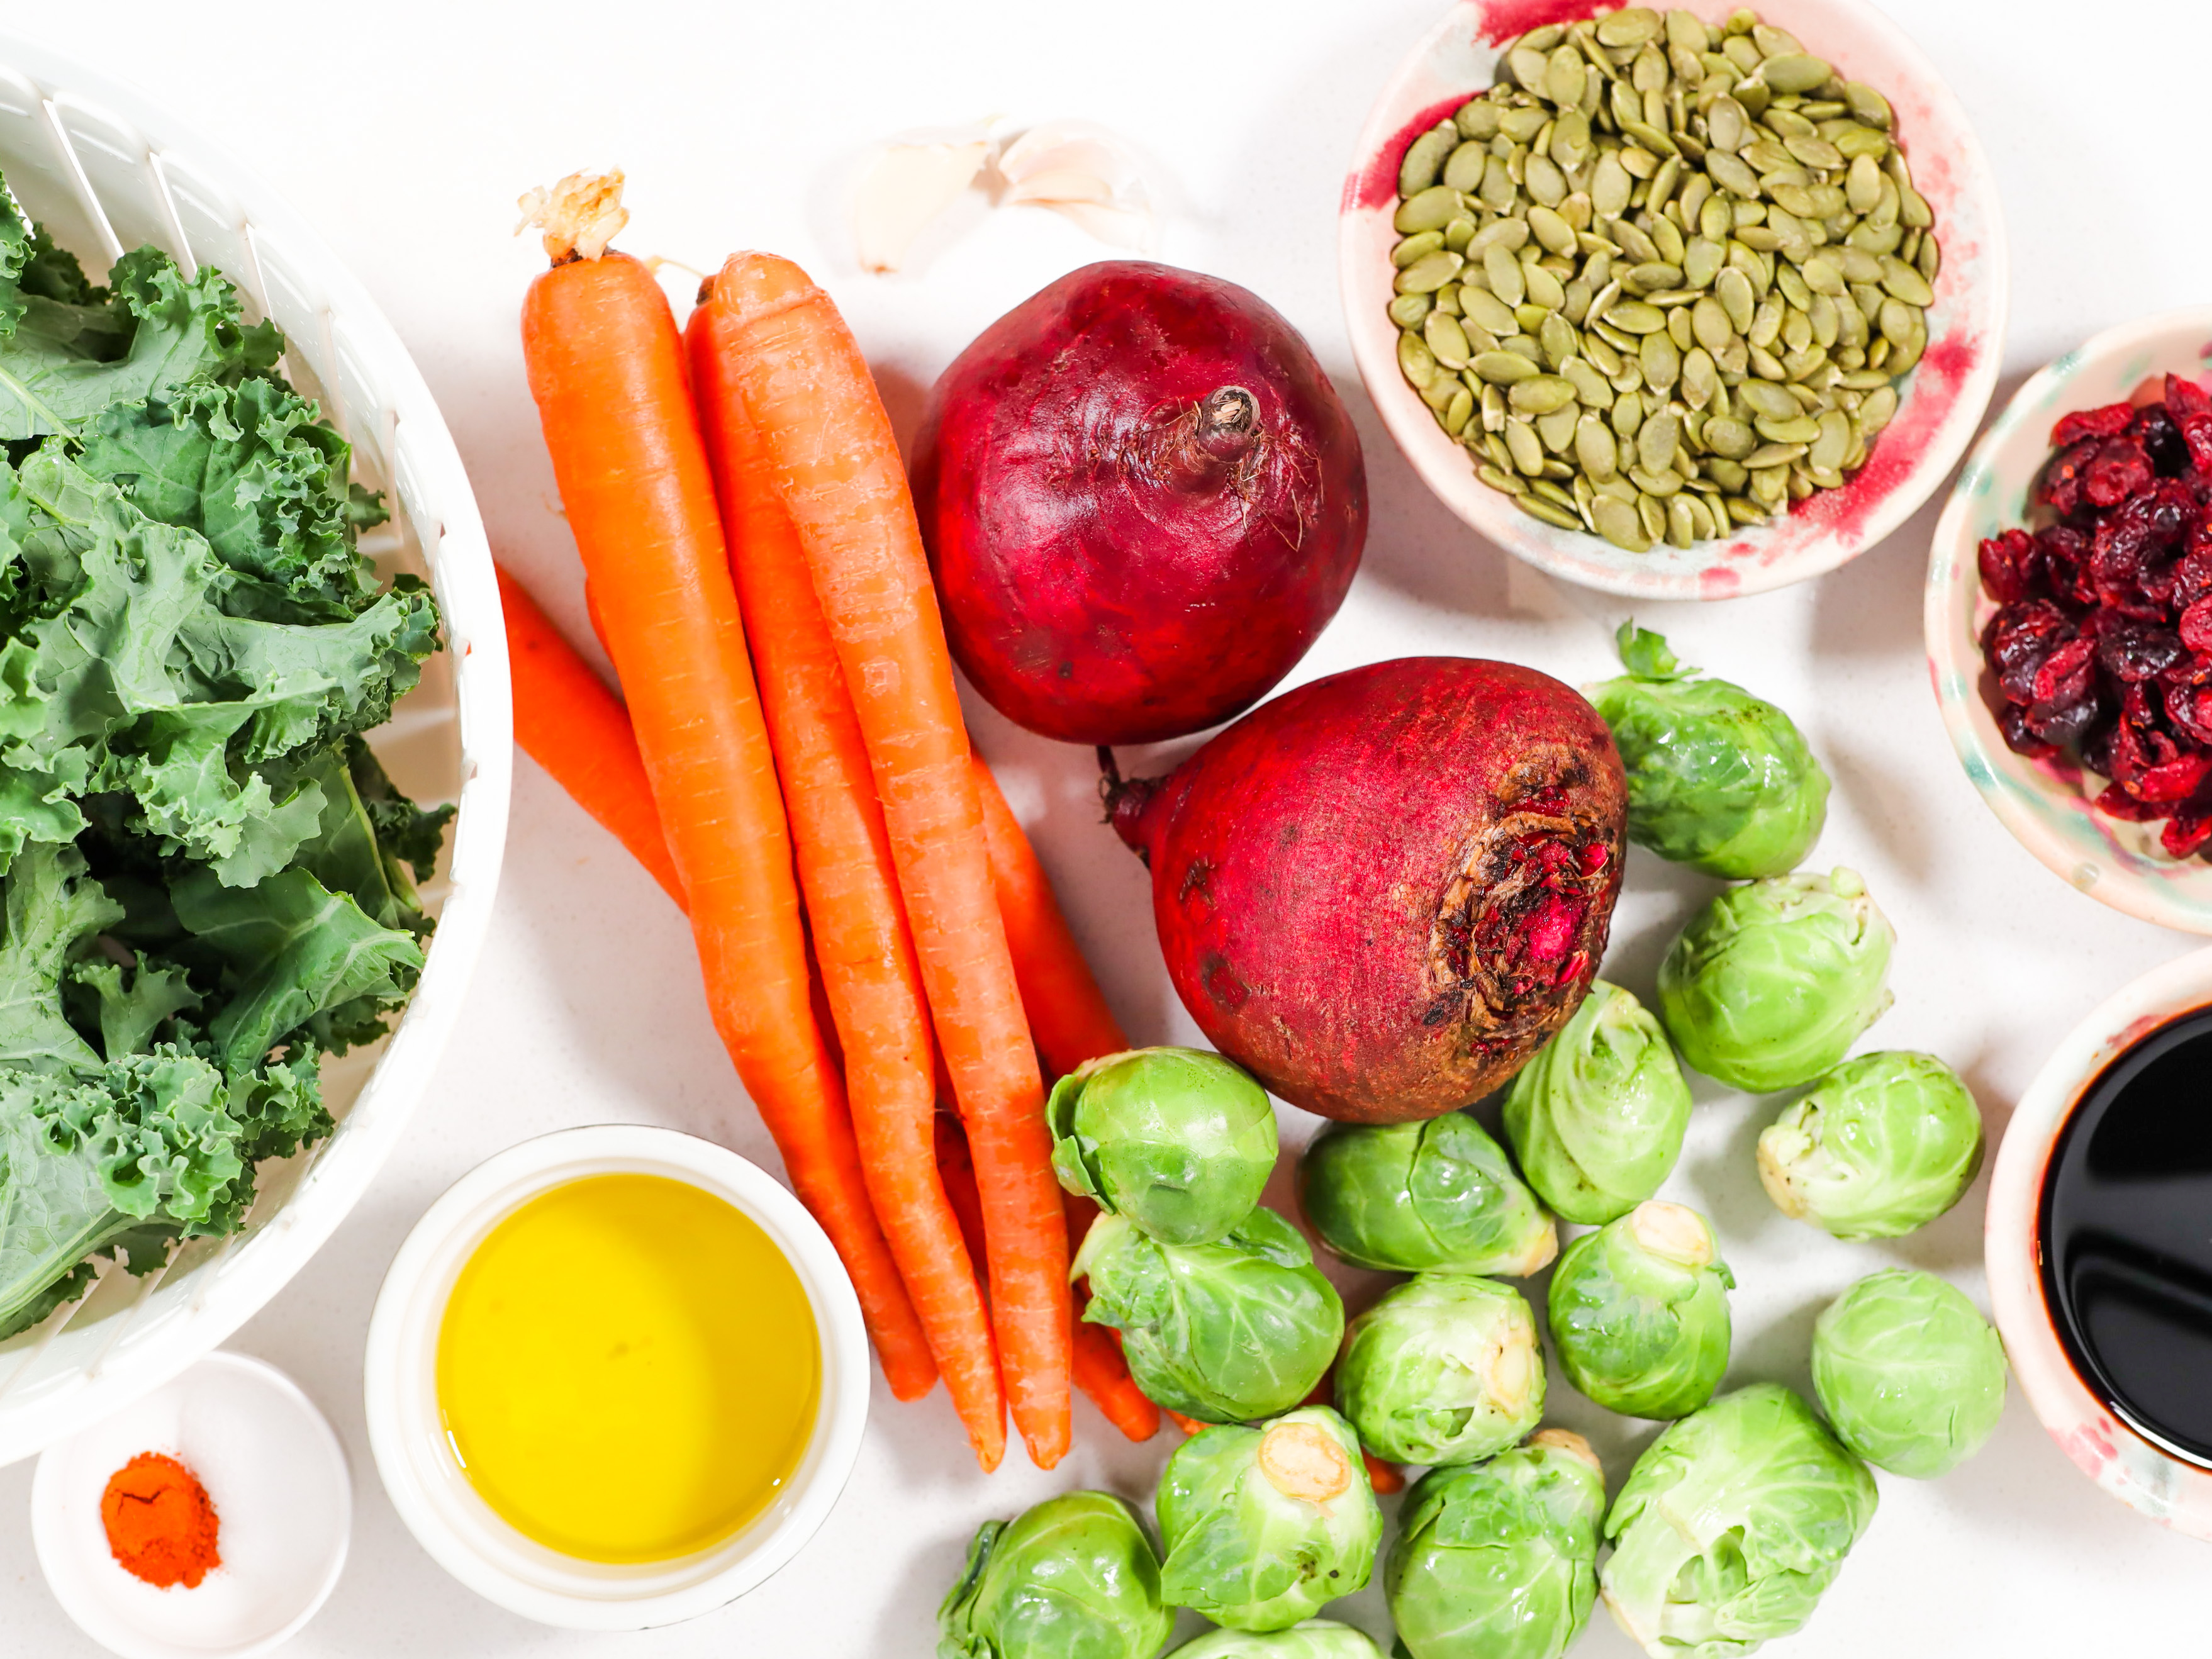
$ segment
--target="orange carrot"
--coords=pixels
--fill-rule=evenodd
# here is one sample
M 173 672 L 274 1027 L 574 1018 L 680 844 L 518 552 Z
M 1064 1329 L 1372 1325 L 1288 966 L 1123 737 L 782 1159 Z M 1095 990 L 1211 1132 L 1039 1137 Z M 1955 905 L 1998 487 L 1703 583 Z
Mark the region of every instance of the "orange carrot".
M 1190 1418 L 1171 1408 L 1162 1407 L 1161 1410 L 1165 1417 L 1171 1421 L 1187 1436 L 1194 1436 L 1210 1427 L 1216 1425 Z
M 707 441 L 738 598 L 796 853 L 797 869 L 823 984 L 845 1058 L 844 1079 L 870 1197 L 937 1363 L 983 1468 L 995 1469 L 1005 1452 L 1005 1402 L 994 1342 L 975 1274 L 936 1167 L 933 1139 L 937 1094 L 927 1008 L 861 732 L 800 546 L 765 469 L 760 441 L 739 400 L 727 394 L 708 330 L 695 324 L 688 336 L 694 395 Z
M 978 757 L 974 764 L 998 907 L 1005 921 L 1012 957 L 1032 1035 L 1048 1070 L 1063 1076 L 1085 1061 L 1125 1050 L 1131 1045 L 1107 1004 L 1073 937 L 1042 866 L 987 764 Z
M 778 494 L 797 531 L 860 720 L 936 1030 L 969 1138 L 986 1221 L 991 1308 L 1012 1413 L 1035 1463 L 1050 1468 L 1067 1450 L 1072 1330 L 1066 1244 L 1042 1111 L 1042 1085 L 992 884 L 969 753 L 950 659 L 909 494 L 889 422 L 856 343 L 833 306 L 795 264 L 768 255 L 737 254 L 708 284 L 697 321 L 720 363 L 719 384 L 741 402 L 761 437 Z
M 571 647 L 525 589 L 502 568 L 496 572 L 505 617 L 514 692 L 514 723 L 516 740 L 588 814 L 616 836 L 680 906 L 684 904 L 684 890 L 668 853 L 627 711 L 582 658 Z
M 926 1392 L 934 1379 L 927 1344 L 870 1206 L 843 1094 L 810 1006 L 805 938 L 770 747 L 752 681 L 706 456 L 688 393 L 680 342 L 665 296 L 644 265 L 605 248 L 619 220 L 618 180 L 568 180 L 537 202 L 554 266 L 532 283 L 522 316 L 526 363 L 562 495 L 614 658 L 673 866 L 687 896 L 711 1010 L 726 1046 L 782 1155 L 795 1189 L 840 1249 L 894 1393 L 907 1399 Z

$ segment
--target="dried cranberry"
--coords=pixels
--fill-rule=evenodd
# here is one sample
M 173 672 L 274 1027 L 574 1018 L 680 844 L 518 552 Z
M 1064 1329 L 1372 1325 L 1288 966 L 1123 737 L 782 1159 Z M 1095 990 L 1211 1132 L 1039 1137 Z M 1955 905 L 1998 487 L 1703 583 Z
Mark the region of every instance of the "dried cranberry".
M 2138 410 L 2130 434 L 2140 444 L 2159 477 L 2174 478 L 2191 468 L 2191 458 L 2177 421 L 2164 404 L 2153 404 Z
M 2142 801 L 2115 785 L 2106 789 L 2094 799 L 2092 805 L 2106 816 L 2124 822 L 2153 822 L 2164 816 L 2164 806 Z
M 2170 630 L 2133 619 L 2121 619 L 2100 627 L 2096 632 L 2098 662 L 2106 671 L 2124 682 L 2143 680 L 2160 675 L 2187 657 L 2183 641 Z
M 2172 726 L 2198 744 L 2212 747 L 2212 686 L 2200 684 L 2168 687 L 2163 701 L 2168 720 Z
M 2051 507 L 2061 518 L 2072 519 L 2081 507 L 2081 478 L 2101 447 L 2098 441 L 2093 439 L 2061 450 L 2050 460 L 2037 484 L 2033 497 L 2039 503 Z
M 2097 660 L 2097 641 L 2089 637 L 2077 637 L 2055 647 L 2039 665 L 2032 680 L 2030 702 L 2053 708 L 2081 702 L 2089 692 Z
M 2212 769 L 2212 755 L 2197 752 L 2181 755 L 2171 761 L 2147 769 L 2129 785 L 2129 792 L 2143 801 L 2169 804 L 2185 800 L 2196 793 Z
M 2091 410 L 2072 412 L 2062 417 L 2055 425 L 2051 439 L 2053 447 L 2062 448 L 2091 437 L 2103 438 L 2115 436 L 2127 429 L 2136 411 L 2131 403 L 2121 402 Z
M 2029 759 L 2042 759 L 2056 756 L 2059 751 L 2057 745 L 2036 735 L 2027 726 L 2026 710 L 2017 703 L 2007 702 L 1998 713 L 1998 723 L 2000 731 L 2008 748 Z
M 2100 507 L 2113 507 L 2147 489 L 2154 477 L 2150 463 L 2141 445 L 2130 439 L 2117 438 L 2104 442 L 2082 474 L 2082 496 L 2090 505 Z
M 2212 412 L 2184 414 L 2179 420 L 2179 431 L 2191 464 L 2201 473 L 2212 472 Z
M 2013 529 L 1980 543 L 1978 561 L 1983 587 L 2002 605 L 2030 597 L 2038 589 L 2039 558 L 2036 540 L 2023 530 Z
M 2212 811 L 2202 814 L 2179 813 L 2168 822 L 2160 838 L 2162 849 L 2175 858 L 2187 857 L 2197 851 L 2212 835 Z
M 2101 713 L 2100 700 L 2093 690 L 2080 701 L 2061 705 L 2031 705 L 2023 711 L 2026 729 L 2046 743 L 2063 749 L 2077 744 L 2094 724 Z
M 2187 415 L 2212 413 L 2212 394 L 2209 394 L 2194 382 L 2182 376 L 2168 374 L 2165 378 L 2164 391 L 2166 403 L 2178 418 Z

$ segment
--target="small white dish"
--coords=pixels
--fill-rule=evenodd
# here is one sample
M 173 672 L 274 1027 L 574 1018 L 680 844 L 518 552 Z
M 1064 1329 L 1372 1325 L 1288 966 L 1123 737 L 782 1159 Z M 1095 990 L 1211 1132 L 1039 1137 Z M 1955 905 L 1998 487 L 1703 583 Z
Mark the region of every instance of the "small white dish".
M 2122 988 L 2069 1033 L 2043 1065 L 2012 1115 L 1993 1168 L 1985 1217 L 1985 1264 L 1993 1314 L 2014 1374 L 2034 1413 L 2069 1459 L 2107 1493 L 2163 1524 L 2191 1536 L 2212 1540 L 2212 1471 L 2170 1452 L 2130 1427 L 2085 1384 L 2066 1352 L 2045 1289 L 2040 1231 L 2042 1198 L 2050 1164 L 2063 1131 L 2091 1086 L 2113 1060 L 2160 1026 L 2212 1004 L 2212 951 L 2205 949 L 2165 964 Z
M 259 1360 L 218 1351 L 128 1407 L 44 1452 L 37 1466 L 32 1492 L 33 1540 L 43 1573 L 64 1609 L 88 1636 L 125 1659 L 242 1659 L 270 1652 L 297 1633 L 323 1605 L 338 1580 L 348 1553 L 352 1520 L 352 1486 L 341 1443 L 322 1413 L 289 1377 Z M 109 1478 L 139 1453 L 164 1452 L 185 1464 L 205 1487 L 216 1513 L 221 1565 L 194 1588 L 156 1588 L 126 1571 L 110 1552 L 100 1510 Z
M 2007 747 L 1990 706 L 1980 635 L 1997 607 L 1982 588 L 1978 560 L 1979 543 L 2009 528 L 2032 528 L 2029 494 L 2052 453 L 2050 434 L 2063 415 L 2112 404 L 2159 397 L 2167 372 L 2203 380 L 2212 357 L 2212 307 L 2198 307 L 2133 321 L 2104 331 L 2054 361 L 2023 383 L 1978 443 L 1954 488 L 1933 537 L 1925 590 L 1923 625 L 1930 679 L 1943 720 L 1966 775 L 2007 830 L 2049 870 L 2099 902 L 2142 920 L 2193 933 L 2212 934 L 2212 862 L 2202 857 L 2174 858 L 2160 848 L 2162 823 L 2129 823 L 2098 812 L 2089 804 L 2106 782 L 2069 762 L 2030 760 Z
M 848 1481 L 862 1442 L 869 1398 L 869 1352 L 857 1297 L 826 1234 L 780 1182 L 732 1152 L 692 1136 L 648 1126 L 605 1125 L 562 1131 L 524 1142 L 488 1159 L 444 1194 L 416 1225 L 388 1271 L 372 1318 L 363 1370 L 369 1441 L 388 1495 L 417 1540 L 446 1571 L 496 1605 L 546 1625 L 583 1630 L 637 1630 L 673 1624 L 714 1610 L 758 1586 L 788 1562 L 825 1521 Z M 434 1376 L 438 1339 L 447 1298 L 461 1270 L 489 1231 L 527 1200 L 575 1180 L 608 1174 L 647 1174 L 685 1182 L 725 1200 L 766 1231 L 796 1271 L 812 1310 L 821 1348 L 820 1404 L 808 1449 L 783 1494 L 752 1522 L 714 1547 L 672 1561 L 615 1566 L 562 1555 L 523 1535 L 483 1500 L 459 1464 L 440 1411 Z
M 1964 112 L 1925 55 L 1881 11 L 1860 0 L 1754 0 L 1761 21 L 1796 34 L 1807 49 L 1889 97 L 1917 186 L 1933 205 L 1943 255 L 1925 356 L 1901 386 L 1902 405 L 1864 466 L 1839 489 L 1820 492 L 1773 522 L 1680 550 L 1662 543 L 1640 556 L 1620 550 L 1595 534 L 1559 530 L 1527 515 L 1476 477 L 1471 455 L 1443 429 L 1397 366 L 1398 328 L 1390 319 L 1398 163 L 1413 138 L 1492 84 L 1500 49 L 1536 25 L 1602 15 L 1616 6 L 1528 5 L 1525 0 L 1460 0 L 1401 62 L 1371 108 L 1342 192 L 1339 228 L 1339 279 L 1354 358 L 1382 422 L 1422 480 L 1452 512 L 1490 542 L 1552 575 L 1594 589 L 1646 599 L 1717 599 L 1765 592 L 1826 574 L 1881 541 L 1931 495 L 1966 449 L 1996 386 L 2008 307 L 2008 271 L 2001 204 L 1986 160 Z M 1717 3 L 1698 15 L 1718 20 L 1730 9 Z

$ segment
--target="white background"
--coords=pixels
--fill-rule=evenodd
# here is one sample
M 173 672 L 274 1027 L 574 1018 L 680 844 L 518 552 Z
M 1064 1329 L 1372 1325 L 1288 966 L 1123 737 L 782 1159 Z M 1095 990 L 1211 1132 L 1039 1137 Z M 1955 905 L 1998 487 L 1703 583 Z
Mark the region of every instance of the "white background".
M 929 380 L 980 327 L 1058 274 L 1108 252 L 1043 210 L 969 209 L 912 271 L 887 280 L 858 273 L 844 228 L 844 184 L 865 147 L 902 128 L 988 118 L 1090 117 L 1134 140 L 1166 210 L 1163 257 L 1255 288 L 1305 331 L 1361 422 L 1376 511 L 1364 575 L 1297 678 L 1407 651 L 1502 655 L 1579 682 L 1602 674 L 1620 606 L 1524 572 L 1442 512 L 1388 444 L 1352 372 L 1335 298 L 1334 210 L 1356 135 L 1375 91 L 1436 14 L 1431 0 L 1127 0 L 1079 6 L 1035 0 L 582 5 L 387 0 L 374 5 L 53 0 L 8 6 L 0 20 L 155 91 L 272 179 L 365 280 L 415 353 L 457 434 L 498 549 L 580 634 L 580 582 L 523 380 L 515 319 L 538 253 L 509 235 L 520 190 L 581 166 L 623 165 L 635 217 L 623 245 L 708 267 L 745 245 L 794 255 L 835 293 L 872 358 L 903 435 Z M 524 1135 L 595 1121 L 651 1121 L 712 1136 L 775 1168 L 772 1152 L 708 1026 L 686 929 L 657 888 L 530 763 L 521 759 L 499 915 L 454 1043 L 407 1140 L 350 1221 L 234 1346 L 284 1366 L 323 1404 L 345 1439 L 359 1484 L 353 1559 L 329 1607 L 288 1651 L 301 1656 L 926 1656 L 935 1605 L 976 1522 L 1082 1484 L 1146 1498 L 1175 1436 L 1131 1448 L 1078 1399 L 1076 1451 L 1059 1471 L 976 1474 L 944 1395 L 902 1407 L 880 1389 L 860 1466 L 836 1516 L 791 1568 L 744 1601 L 685 1627 L 621 1638 L 544 1631 L 482 1602 L 434 1566 L 402 1528 L 374 1477 L 358 1404 L 363 1332 L 380 1276 L 412 1221 L 462 1171 Z M 1689 659 L 1776 698 L 1796 714 L 1837 781 L 1821 860 L 1857 866 L 1899 927 L 1895 1007 L 1874 1040 L 1941 1052 L 1973 1083 L 1996 1137 L 2049 1044 L 2108 991 L 2191 943 L 2100 908 L 2033 862 L 1978 803 L 1939 728 L 1919 644 L 1920 581 L 1933 507 L 1860 562 L 1808 588 L 1707 607 L 1646 608 Z M 2104 325 L 2204 299 L 2203 64 L 2212 60 L 2212 9 L 2193 4 L 1903 0 L 1892 7 L 1964 101 L 1996 167 L 2013 237 L 2014 313 L 2000 400 L 2033 368 Z M 1934 1485 L 1882 1476 L 1881 1513 L 1807 1632 L 1774 1651 L 1816 1656 L 2201 1652 L 2205 1552 L 2101 1497 L 2043 1435 L 2015 1389 L 2000 1432 L 1979 1458 Z M 1898 1260 L 1941 1270 L 1979 1297 L 1980 1185 L 1944 1220 L 1898 1245 L 1846 1247 L 1771 1211 L 1751 1173 L 1753 1139 L 1776 1109 L 1710 1086 L 1670 1193 L 1711 1212 L 1739 1278 L 1733 1383 L 1771 1377 L 1801 1386 L 1816 1310 L 1855 1276 Z M 974 729 L 1031 829 L 1122 1018 L 1140 1042 L 1190 1038 L 1158 960 L 1144 872 L 1097 823 L 1088 757 L 1014 732 L 977 705 Z M 94 1654 L 45 1591 L 27 1537 L 29 1464 L 0 1471 L 0 1655 Z M 1642 994 L 1678 921 L 1712 887 L 1636 853 L 1605 973 Z M 1606 1417 L 1555 1382 L 1555 1418 L 1594 1435 L 1616 1486 L 1650 1428 Z M 1622 1659 L 1632 1650 L 1600 1613 L 1578 1655 Z M 1380 1595 L 1370 1590 L 1337 1611 L 1383 1635 Z M 1285 1111 L 1285 1143 L 1303 1142 L 1313 1121 Z

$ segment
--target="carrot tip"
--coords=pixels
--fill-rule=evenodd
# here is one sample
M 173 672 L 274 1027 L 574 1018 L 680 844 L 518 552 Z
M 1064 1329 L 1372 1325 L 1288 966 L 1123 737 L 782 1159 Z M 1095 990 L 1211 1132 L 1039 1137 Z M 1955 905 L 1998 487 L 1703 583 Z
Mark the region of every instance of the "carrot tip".
M 621 201 L 625 176 L 618 167 L 602 173 L 573 173 L 550 187 L 535 187 L 517 200 L 523 216 L 514 234 L 536 227 L 543 231 L 542 244 L 549 258 L 557 265 L 574 258 L 598 259 L 628 222 L 629 216 Z

